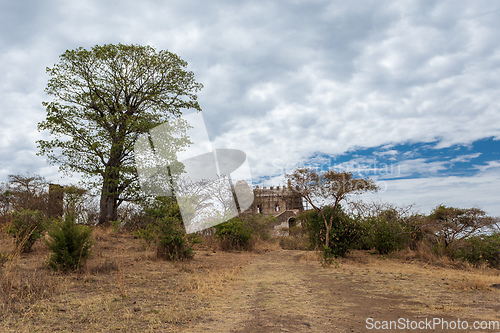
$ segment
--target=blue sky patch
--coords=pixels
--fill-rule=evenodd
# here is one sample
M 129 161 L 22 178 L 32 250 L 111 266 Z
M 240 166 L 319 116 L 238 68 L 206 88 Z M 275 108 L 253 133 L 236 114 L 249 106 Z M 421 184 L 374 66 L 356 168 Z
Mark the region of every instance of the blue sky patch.
M 370 148 L 358 148 L 345 153 L 339 156 L 332 157 L 324 154 L 315 154 L 305 165 L 323 170 L 333 169 L 339 171 L 349 171 L 359 176 L 366 177 L 373 177 L 380 180 L 423 178 L 433 176 L 445 177 L 452 176 L 470 176 L 491 166 L 496 166 L 495 162 L 500 160 L 500 141 L 493 138 L 480 140 L 468 145 L 456 145 L 444 148 L 439 148 L 439 142 L 421 143 L 411 143 L 392 145 L 386 145 Z

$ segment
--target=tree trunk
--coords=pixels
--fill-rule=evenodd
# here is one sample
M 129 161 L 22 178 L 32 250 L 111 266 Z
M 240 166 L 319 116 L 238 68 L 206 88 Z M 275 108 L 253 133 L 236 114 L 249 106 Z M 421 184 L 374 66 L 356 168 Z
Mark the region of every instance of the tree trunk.
M 117 221 L 117 215 L 118 201 L 113 195 L 109 193 L 105 193 L 105 189 L 103 189 L 103 193 L 101 195 L 100 204 L 100 208 L 99 225 L 110 225 L 110 221 Z
M 107 167 L 106 167 L 100 201 L 100 208 L 99 225 L 109 225 L 111 221 L 117 221 L 117 211 L 120 193 L 118 193 L 119 174 L 117 165 L 116 167 L 111 164 L 117 164 L 110 160 Z
M 337 209 L 339 204 L 339 200 L 336 200 L 333 208 L 332 213 L 328 222 L 327 223 L 326 216 L 323 214 L 324 221 L 325 219 L 326 238 L 325 243 L 326 247 L 329 247 L 329 235 L 333 225 L 333 221 L 335 217 Z
M 327 225 L 326 228 L 326 236 L 325 245 L 327 249 L 329 246 L 329 236 L 331 228 L 331 225 Z

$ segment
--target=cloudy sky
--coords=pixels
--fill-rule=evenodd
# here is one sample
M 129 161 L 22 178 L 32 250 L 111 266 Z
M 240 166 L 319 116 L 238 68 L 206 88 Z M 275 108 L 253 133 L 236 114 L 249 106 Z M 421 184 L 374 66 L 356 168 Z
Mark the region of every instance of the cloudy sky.
M 36 130 L 37 123 L 46 117 L 41 102 L 49 100 L 44 91 L 48 78 L 44 68 L 54 65 L 65 50 L 108 43 L 147 44 L 176 53 L 186 61 L 204 87 L 199 96 L 209 136 L 217 148 L 235 148 L 246 151 L 254 180 L 268 186 L 281 184 L 283 172 L 290 172 L 298 165 L 345 170 L 376 179 L 383 190 L 366 198 L 401 204 L 413 204 L 425 214 L 440 203 L 460 207 L 479 207 L 494 215 L 500 215 L 500 113 L 497 106 L 500 94 L 500 3 L 494 0 L 432 1 L 352 1 L 290 0 L 261 2 L 253 1 L 114 1 L 0 0 L 0 182 L 13 173 L 40 174 L 50 181 L 71 182 L 69 178 L 61 179 L 56 167 L 48 165 L 44 157 L 36 156 L 36 140 L 46 136 Z

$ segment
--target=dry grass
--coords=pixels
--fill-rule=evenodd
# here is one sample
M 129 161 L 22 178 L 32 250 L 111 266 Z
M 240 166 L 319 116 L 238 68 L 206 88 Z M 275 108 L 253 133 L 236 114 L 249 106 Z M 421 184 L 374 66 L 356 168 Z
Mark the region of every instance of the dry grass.
M 15 260 L 8 260 L 2 269 L 0 292 L 1 311 L 0 332 L 66 330 L 89 331 L 171 331 L 202 316 L 205 308 L 212 298 L 224 292 L 233 283 L 238 281 L 238 276 L 253 254 L 249 253 L 234 254 L 209 251 L 198 252 L 194 260 L 177 263 L 167 262 L 156 258 L 152 249 L 144 249 L 143 242 L 130 234 L 97 227 L 93 236 L 96 240 L 93 250 L 94 255 L 80 271 L 63 275 L 54 274 L 46 267 L 45 262 L 48 252 L 43 241 L 39 240 L 29 255 L 18 255 Z M 11 238 L 0 238 L 0 253 L 12 251 L 14 247 Z
M 280 237 L 279 242 L 279 244 L 282 249 L 291 250 L 307 250 L 309 247 L 309 237 L 306 235 L 297 235 L 295 236 L 284 236 Z
M 312 262 L 321 260 L 321 252 L 317 251 L 307 251 L 301 256 L 300 260 L 306 261 L 310 261 Z
M 219 293 L 225 290 L 232 281 L 236 281 L 238 280 L 243 267 L 239 265 L 234 267 L 216 270 L 205 269 L 197 274 L 189 275 L 187 281 L 186 290 L 194 290 L 202 294 L 210 294 Z
M 20 262 L 21 250 L 23 245 L 21 241 L 15 249 L 13 254 L 8 256 L 3 254 L 3 267 L 0 267 L 0 314 L 5 316 L 11 313 L 25 313 L 31 311 L 31 306 L 37 301 L 49 298 L 58 292 L 60 286 L 58 278 L 46 268 L 42 267 L 36 267 L 33 269 L 22 268 Z
M 490 288 L 491 282 L 489 285 L 484 279 L 480 278 L 463 278 L 462 280 L 458 281 L 457 281 L 449 286 L 450 289 L 455 290 L 466 290 L 464 291 L 473 290 L 486 290 L 488 291 L 492 289 Z
M 42 241 L 38 241 L 29 255 L 18 255 L 15 259 L 7 261 L 1 269 L 0 296 L 2 320 L 0 324 L 0 331 L 97 331 L 158 332 L 183 331 L 187 326 L 207 320 L 207 312 L 213 302 L 225 299 L 233 291 L 248 281 L 243 280 L 251 266 L 257 275 L 261 274 L 254 265 L 248 266 L 250 261 L 264 260 L 282 251 L 268 252 L 279 249 L 277 242 L 255 243 L 254 252 L 226 252 L 198 249 L 194 260 L 174 263 L 157 259 L 153 249 L 145 249 L 141 240 L 128 233 L 114 231 L 109 228 L 96 228 L 93 235 L 96 240 L 92 256 L 82 271 L 65 275 L 54 274 L 43 266 L 48 252 Z M 500 283 L 500 270 L 468 267 L 459 270 L 454 263 L 436 260 L 422 249 L 421 252 L 403 252 L 394 257 L 376 255 L 363 251 L 354 251 L 345 258 L 339 259 L 339 269 L 322 269 L 318 263 L 318 253 L 314 251 L 286 251 L 294 261 L 273 263 L 273 267 L 281 267 L 292 278 L 295 273 L 291 267 L 307 266 L 307 277 L 318 278 L 318 282 L 331 277 L 331 288 L 340 283 L 346 291 L 346 297 L 350 297 L 347 287 L 352 286 L 368 299 L 387 300 L 388 307 L 393 300 L 387 298 L 390 293 L 401 295 L 401 299 L 413 299 L 414 303 L 401 303 L 405 310 L 428 314 L 430 310 L 454 315 L 465 309 L 475 309 L 470 296 L 479 303 L 491 295 L 496 298 L 498 291 L 490 289 L 491 284 Z M 293 289 L 282 289 L 299 301 L 302 293 L 301 281 L 298 277 Z M 0 253 L 12 253 L 13 245 L 11 240 L 0 236 Z M 281 274 L 275 274 L 270 289 L 284 288 Z M 356 300 L 347 298 L 335 306 L 354 304 Z M 333 297 L 325 291 L 325 305 Z M 245 291 L 239 297 L 247 299 L 250 292 Z
M 116 272 L 120 270 L 120 268 L 116 261 L 112 261 L 106 260 L 106 261 L 99 263 L 96 265 L 89 268 L 87 264 L 87 274 L 91 275 L 100 274 L 111 274 L 112 272 Z
M 259 238 L 257 238 L 252 240 L 252 252 L 255 253 L 262 253 L 279 250 L 280 248 L 279 242 L 278 238 L 272 238 L 267 240 L 263 240 Z
M 447 256 L 443 255 L 438 255 L 432 252 L 432 251 L 428 245 L 424 243 L 419 243 L 416 249 L 414 250 L 407 248 L 403 250 L 393 253 L 388 256 L 399 259 L 408 262 L 418 261 L 427 264 L 440 267 L 447 267 L 459 269 L 464 270 L 469 270 L 474 267 L 469 263 L 464 261 L 451 259 Z

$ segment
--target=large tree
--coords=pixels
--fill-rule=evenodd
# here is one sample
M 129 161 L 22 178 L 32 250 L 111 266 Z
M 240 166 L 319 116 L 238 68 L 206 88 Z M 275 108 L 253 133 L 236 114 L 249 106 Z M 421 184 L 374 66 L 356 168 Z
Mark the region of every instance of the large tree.
M 51 163 L 58 165 L 62 171 L 68 173 L 77 172 L 83 174 L 89 185 L 100 188 L 100 225 L 117 219 L 117 208 L 123 201 L 132 200 L 139 187 L 133 152 L 135 142 L 140 135 L 171 118 L 180 116 L 182 109 L 192 109 L 201 111 L 196 94 L 203 86 L 194 80 L 194 73 L 186 70 L 187 63 L 175 54 L 168 51 L 157 51 L 151 46 L 110 44 L 101 46 L 95 46 L 89 50 L 82 48 L 67 51 L 60 56 L 60 61 L 47 71 L 50 78 L 45 92 L 54 99 L 43 103 L 47 111 L 46 120 L 39 123 L 38 130 L 47 130 L 56 137 L 51 140 L 38 140 L 39 154 L 46 155 Z
M 293 191 L 297 193 L 319 213 L 324 221 L 326 232 L 325 246 L 329 248 L 330 233 L 339 204 L 353 194 L 359 194 L 369 191 L 377 191 L 378 187 L 370 178 L 356 178 L 351 172 L 339 172 L 332 170 L 324 172 L 310 168 L 300 168 L 289 174 L 286 175 L 288 185 Z M 325 213 L 325 206 L 333 207 L 332 212 L 328 217 Z

